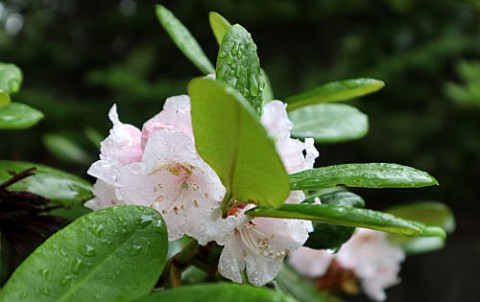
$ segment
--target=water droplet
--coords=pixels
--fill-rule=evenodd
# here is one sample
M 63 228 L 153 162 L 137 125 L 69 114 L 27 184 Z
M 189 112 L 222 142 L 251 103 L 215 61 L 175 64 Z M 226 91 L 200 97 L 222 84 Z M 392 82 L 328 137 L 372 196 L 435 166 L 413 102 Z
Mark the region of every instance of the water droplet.
M 91 257 L 95 255 L 96 251 L 95 247 L 90 245 L 86 245 L 83 250 L 82 254 L 88 257 Z
M 99 224 L 95 229 L 95 232 L 97 236 L 100 236 L 102 233 L 104 229 L 105 228 L 103 224 Z
M 75 274 L 79 274 L 79 273 L 82 268 L 83 261 L 80 258 L 76 258 L 72 266 L 72 272 Z
M 143 215 L 142 214 L 140 223 L 142 227 L 147 227 L 149 225 L 153 222 L 153 217 L 148 215 Z
M 232 53 L 233 55 L 237 55 L 238 53 L 240 44 L 235 44 L 232 49 Z
M 218 56 L 221 58 L 225 57 L 226 56 L 226 52 L 223 50 L 219 52 Z
M 29 296 L 28 292 L 21 292 L 19 296 L 23 301 L 25 299 L 28 298 L 28 294 Z
M 139 255 L 141 251 L 143 248 L 143 246 L 141 245 L 133 245 L 131 251 L 132 251 L 131 255 L 134 256 Z
M 64 286 L 71 282 L 71 280 L 74 278 L 70 275 L 66 275 L 68 276 L 63 277 L 61 281 L 60 282 L 61 285 Z

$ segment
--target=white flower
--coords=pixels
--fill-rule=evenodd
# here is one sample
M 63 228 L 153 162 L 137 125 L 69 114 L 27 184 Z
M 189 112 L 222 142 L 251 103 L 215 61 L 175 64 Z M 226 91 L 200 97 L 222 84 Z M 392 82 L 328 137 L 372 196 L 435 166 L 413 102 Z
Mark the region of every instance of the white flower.
M 319 250 L 313 249 L 306 247 L 301 247 L 289 255 L 289 263 L 301 274 L 310 277 L 315 277 L 322 276 L 327 273 L 327 271 L 332 261 L 335 257 L 335 255 L 325 250 Z
M 189 96 L 178 96 L 167 99 L 164 110 L 145 124 L 141 133 L 135 127 L 120 123 L 114 106 L 110 113 L 114 126 L 109 136 L 102 144 L 101 159 L 93 164 L 87 173 L 98 178 L 93 190 L 96 197 L 84 205 L 95 210 L 114 205 L 131 204 L 149 206 L 159 211 L 165 220 L 170 240 L 176 240 L 185 234 L 196 237 L 202 243 L 209 241 L 212 233 L 209 223 L 218 216 L 219 207 L 225 193 L 225 189 L 216 174 L 200 157 L 196 152 L 191 125 Z M 140 156 L 126 157 L 121 153 L 129 151 L 133 145 Z
M 405 255 L 403 251 L 400 247 L 389 242 L 386 237 L 386 233 L 367 229 L 359 229 L 349 241 L 343 245 L 336 257 L 341 266 L 348 269 L 352 269 L 359 278 L 363 289 L 368 296 L 373 299 L 378 301 L 382 301 L 386 299 L 386 295 L 384 289 L 399 283 L 398 274 L 401 268 L 400 263 L 405 259 Z
M 260 286 L 269 282 L 275 278 L 279 271 L 286 255 L 303 245 L 308 238 L 308 233 L 312 231 L 312 226 L 310 221 L 267 218 L 257 218 L 250 220 L 243 214 L 245 210 L 236 216 L 230 216 L 226 219 L 232 225 L 238 225 L 233 231 L 222 239 L 216 242 L 225 246 L 220 257 L 218 269 L 221 275 L 235 282 L 240 283 L 242 282 L 241 272 L 245 270 L 250 283 L 256 286 Z
M 343 245 L 337 254 L 332 254 L 324 250 L 316 250 L 303 247 L 291 254 L 289 260 L 291 265 L 301 274 L 310 277 L 321 277 L 326 274 L 329 266 L 334 259 L 342 269 L 352 271 L 359 280 L 363 290 L 371 299 L 378 301 L 382 301 L 386 299 L 385 289 L 399 283 L 398 274 L 400 270 L 400 264 L 406 256 L 400 247 L 389 242 L 386 237 L 386 233 L 372 230 L 359 228 L 349 241 Z

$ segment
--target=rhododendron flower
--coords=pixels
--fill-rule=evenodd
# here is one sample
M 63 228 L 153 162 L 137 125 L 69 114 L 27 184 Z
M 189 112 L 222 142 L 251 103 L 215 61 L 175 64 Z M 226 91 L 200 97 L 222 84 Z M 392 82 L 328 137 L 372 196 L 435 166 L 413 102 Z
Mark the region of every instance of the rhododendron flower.
M 398 283 L 399 281 L 398 274 L 400 270 L 400 264 L 406 256 L 400 247 L 389 242 L 386 237 L 387 233 L 366 229 L 358 229 L 349 241 L 343 245 L 337 254 L 332 254 L 325 250 L 318 250 L 302 247 L 290 255 L 289 262 L 297 271 L 306 276 L 311 277 L 321 277 L 325 275 L 330 264 L 334 261 L 344 270 L 351 270 L 359 280 L 364 292 L 371 298 L 378 301 L 382 301 L 386 299 L 385 289 Z
M 310 221 L 268 218 L 260 218 L 250 219 L 243 213 L 252 207 L 247 207 L 241 213 L 227 217 L 226 219 L 231 226 L 235 226 L 231 233 L 224 237 L 217 240 L 217 243 L 225 246 L 220 257 L 218 270 L 221 275 L 235 282 L 242 283 L 241 273 L 245 270 L 250 283 L 257 286 L 263 285 L 274 279 L 280 270 L 283 260 L 290 252 L 295 250 L 302 246 L 308 238 L 308 233 L 312 231 L 312 225 Z
M 218 208 L 226 191 L 215 172 L 200 158 L 195 148 L 191 124 L 189 96 L 178 96 L 167 99 L 164 110 L 146 123 L 141 132 L 133 126 L 123 124 L 118 120 L 115 105 L 109 114 L 114 126 L 106 140 L 102 144 L 100 159 L 92 165 L 88 173 L 98 178 L 93 190 L 96 197 L 84 205 L 95 210 L 114 205 L 131 204 L 149 206 L 158 210 L 166 221 L 170 240 L 176 240 L 186 234 L 196 237 L 197 231 L 205 229 L 204 224 L 211 220 L 212 212 Z M 129 156 L 127 161 L 120 151 L 135 149 L 135 157 Z M 204 236 L 198 233 L 198 237 Z
M 386 299 L 386 295 L 384 289 L 399 283 L 398 274 L 401 268 L 400 263 L 405 259 L 405 255 L 403 251 L 400 247 L 389 242 L 386 237 L 387 233 L 366 229 L 359 229 L 357 233 L 342 248 L 337 257 L 340 264 L 344 267 L 353 270 L 359 278 L 363 289 L 368 296 L 377 301 L 382 301 Z

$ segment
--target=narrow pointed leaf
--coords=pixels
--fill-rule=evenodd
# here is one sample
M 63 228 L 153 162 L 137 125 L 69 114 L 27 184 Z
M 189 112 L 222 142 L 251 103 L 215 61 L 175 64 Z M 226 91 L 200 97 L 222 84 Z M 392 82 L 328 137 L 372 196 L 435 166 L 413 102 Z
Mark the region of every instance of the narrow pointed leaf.
M 330 102 L 343 101 L 351 99 L 375 92 L 382 88 L 384 86 L 384 82 L 378 80 L 366 78 L 359 78 L 357 79 L 352 79 L 327 83 L 321 86 L 292 97 L 287 98 L 285 102 L 289 104 L 287 110 L 293 110 L 300 107 L 316 104 Z
M 386 232 L 411 236 L 417 235 L 428 236 L 436 236 L 445 237 L 445 232 L 441 228 L 424 225 L 420 223 L 399 218 L 390 214 L 371 210 L 340 206 L 328 205 L 304 204 L 286 204 L 277 209 L 273 209 L 260 207 L 248 211 L 247 214 L 253 217 L 266 217 L 279 218 L 300 219 L 324 222 L 337 225 L 367 228 Z
M 34 125 L 41 120 L 44 116 L 41 112 L 27 105 L 20 103 L 16 103 L 14 102 L 4 107 L 0 108 L 0 130 L 12 130 L 23 129 L 28 128 Z
M 215 12 L 210 12 L 209 15 L 209 22 L 215 37 L 219 45 L 221 45 L 223 38 L 223 37 L 230 27 L 231 25 L 223 16 Z
M 9 172 L 14 172 L 18 173 L 34 167 L 36 168 L 35 175 L 28 177 L 8 187 L 9 190 L 18 191 L 26 191 L 31 192 L 49 199 L 55 203 L 68 207 L 82 204 L 89 199 L 92 198 L 91 187 L 90 183 L 78 177 L 50 167 L 34 163 L 14 161 L 0 161 L 0 184 L 12 178 Z
M 256 117 L 253 111 L 241 95 L 237 93 L 234 89 L 219 82 L 207 79 L 195 79 L 189 83 L 189 94 L 191 98 L 192 112 L 192 120 L 197 150 L 204 160 L 214 169 L 233 198 L 244 202 L 253 201 L 259 204 L 274 207 L 280 206 L 286 199 L 289 193 L 288 176 L 281 160 L 276 150 L 274 143 Z
M 259 288 L 247 285 L 231 284 L 218 283 L 216 284 L 211 284 L 184 286 L 175 289 L 156 292 L 144 298 L 137 300 L 137 302 L 168 302 L 172 301 L 193 302 L 215 302 L 219 301 L 240 302 L 260 301 L 265 302 L 296 302 L 293 298 L 279 292 L 263 288 Z
M 318 249 L 339 249 L 343 244 L 349 240 L 355 231 L 355 227 L 340 226 L 322 222 L 315 221 L 313 224 L 314 231 L 310 233 L 308 239 L 304 245 L 311 248 Z M 322 204 L 326 205 L 330 205 L 350 207 L 363 208 L 365 204 L 364 200 L 359 196 L 351 192 L 345 191 L 338 191 L 319 196 Z
M 56 134 L 48 134 L 43 137 L 43 142 L 46 149 L 53 155 L 58 159 L 62 161 L 67 163 L 82 164 L 87 164 L 91 163 L 94 159 L 89 153 L 78 144 L 67 136 Z
M 0 300 L 5 302 L 14 301 L 131 301 L 146 295 L 152 290 L 165 264 L 168 239 L 165 225 L 160 214 L 151 208 L 134 206 L 122 206 L 108 208 L 82 217 L 51 237 L 31 254 L 14 273 L 1 292 Z
M 385 211 L 396 216 L 421 222 L 427 224 L 443 228 L 448 233 L 452 233 L 455 228 L 455 220 L 452 211 L 445 205 L 441 203 L 432 201 L 427 201 L 423 202 L 419 202 L 397 206 L 388 209 Z M 392 234 L 389 235 L 389 240 L 401 246 L 407 254 L 416 254 L 429 252 L 440 249 L 445 246 L 445 239 L 443 238 L 432 237 L 428 238 L 421 237 L 413 238 Z
M 168 9 L 161 5 L 156 5 L 156 15 L 163 27 L 177 46 L 188 59 L 201 71 L 205 74 L 213 73 L 215 71 L 213 66 L 198 43 L 189 31 Z
M 334 143 L 348 141 L 358 139 L 364 137 L 368 131 L 368 117 L 363 113 L 354 107 L 342 104 L 319 104 L 315 105 L 302 107 L 289 112 L 289 118 L 293 123 L 292 136 L 300 138 L 305 138 L 309 137 L 314 138 L 317 143 Z
M 225 83 L 236 89 L 251 105 L 260 114 L 263 101 L 262 94 L 265 86 L 265 82 L 261 73 L 260 62 L 257 53 L 257 48 L 248 30 L 237 24 L 229 28 L 223 37 L 219 52 L 217 59 L 216 70 L 216 76 L 217 80 Z
M 18 67 L 13 64 L 4 63 L 0 63 L 0 108 L 6 106 L 10 103 L 10 94 L 16 93 L 20 88 L 22 81 L 22 75 L 21 71 Z
M 303 171 L 289 176 L 292 190 L 312 190 L 337 186 L 342 185 L 349 187 L 372 188 L 415 188 L 438 185 L 437 180 L 427 173 L 413 168 L 396 164 L 384 163 L 369 163 L 365 164 L 346 164 L 330 166 Z

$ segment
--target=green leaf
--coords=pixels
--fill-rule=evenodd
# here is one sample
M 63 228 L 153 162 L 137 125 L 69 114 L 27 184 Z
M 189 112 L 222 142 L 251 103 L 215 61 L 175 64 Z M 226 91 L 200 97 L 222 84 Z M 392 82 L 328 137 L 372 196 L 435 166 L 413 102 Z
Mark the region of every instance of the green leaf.
M 85 150 L 72 140 L 65 136 L 60 135 L 56 134 L 48 134 L 43 137 L 43 142 L 47 150 L 53 155 L 60 160 L 67 163 L 84 164 L 92 163 L 93 159 Z
M 391 207 L 385 211 L 399 217 L 419 221 L 423 223 L 443 228 L 448 233 L 452 233 L 455 228 L 455 220 L 452 211 L 445 205 L 441 203 L 432 201 L 426 201 Z M 426 238 L 411 238 L 398 235 L 390 234 L 388 239 L 392 242 L 399 245 L 409 254 L 416 254 L 434 251 L 442 248 L 445 244 L 445 239 L 436 237 Z
M 262 76 L 265 83 L 265 85 L 262 96 L 263 98 L 263 104 L 265 104 L 273 100 L 274 100 L 274 96 L 273 89 L 270 82 L 269 78 L 264 69 L 261 69 Z
M 358 97 L 375 92 L 384 87 L 384 82 L 378 80 L 366 78 L 360 78 L 356 79 L 352 79 L 333 82 L 328 83 L 321 86 L 292 97 L 287 98 L 285 102 L 289 104 L 287 108 L 289 111 L 301 107 L 314 104 L 330 102 L 343 101 Z
M 215 37 L 219 45 L 221 45 L 223 38 L 223 37 L 230 27 L 231 25 L 224 17 L 216 12 L 210 12 L 209 15 L 209 22 Z
M 216 79 L 233 87 L 242 94 L 258 113 L 260 114 L 263 100 L 262 94 L 265 86 L 265 82 L 261 73 L 260 62 L 257 53 L 257 48 L 251 36 L 246 29 L 237 24 L 230 27 L 224 36 L 222 41 L 217 59 L 216 70 Z
M 189 85 L 189 94 L 191 98 L 192 114 L 192 120 L 197 150 L 202 157 L 216 172 L 227 189 L 226 199 L 231 197 L 240 202 L 255 202 L 260 205 L 277 207 L 283 204 L 289 193 L 288 176 L 281 160 L 276 150 L 274 143 L 256 117 L 253 111 L 241 95 L 237 93 L 234 89 L 219 82 L 208 79 L 193 79 Z
M 437 180 L 427 173 L 413 168 L 396 164 L 382 163 L 368 163 L 366 164 L 346 164 L 323 167 L 304 171 L 290 175 L 290 182 L 292 190 L 312 190 L 337 186 L 342 185 L 349 187 L 374 188 L 415 188 L 438 185 Z
M 354 107 L 342 104 L 319 104 L 311 106 L 305 106 L 289 112 L 289 118 L 293 123 L 292 136 L 300 138 L 314 138 L 317 143 L 335 143 L 353 140 L 361 138 L 367 134 L 368 130 L 368 117 L 363 113 Z
M 28 128 L 34 125 L 41 120 L 44 116 L 41 112 L 27 105 L 20 103 L 10 103 L 9 105 L 2 108 L 0 108 L 0 130 L 10 130 L 23 129 Z
M 292 302 L 296 301 L 292 298 L 279 292 L 263 288 L 258 288 L 246 285 L 218 283 L 216 284 L 211 284 L 184 286 L 175 289 L 156 292 L 147 297 L 138 300 L 138 302 L 182 301 L 183 302 L 216 302 L 220 301 L 237 302 L 248 302 L 252 301 L 271 302 Z
M 283 265 L 281 270 L 275 279 L 280 289 L 290 294 L 299 301 L 306 302 L 340 302 L 341 300 L 331 295 L 321 292 L 315 288 L 311 281 L 306 278 L 299 275 L 296 272 L 286 265 Z
M 15 191 L 26 191 L 31 192 L 49 199 L 64 206 L 71 206 L 80 205 L 87 200 L 92 198 L 91 187 L 90 183 L 80 178 L 53 168 L 34 163 L 13 161 L 0 161 L 0 183 L 5 181 L 11 178 L 10 171 L 18 173 L 36 166 L 35 175 L 26 178 L 8 187 L 8 189 Z
M 349 240 L 355 231 L 354 227 L 339 226 L 322 222 L 313 222 L 314 231 L 309 234 L 309 237 L 305 244 L 305 246 L 316 249 L 338 249 L 342 245 Z M 321 204 L 349 207 L 363 208 L 365 204 L 364 200 L 359 196 L 353 193 L 346 191 L 339 191 L 326 194 L 320 196 Z
M 0 108 L 10 104 L 10 94 L 16 93 L 20 88 L 23 79 L 21 71 L 18 67 L 13 64 L 4 63 L 0 63 Z
M 443 228 L 446 232 L 450 233 L 454 231 L 456 225 L 454 216 L 451 210 L 446 205 L 439 202 L 431 201 L 423 201 L 391 207 L 384 211 L 393 215 L 407 219 L 419 221 L 426 224 L 433 225 Z
M 409 236 L 414 236 L 418 235 L 425 236 L 436 236 L 445 237 L 445 232 L 441 228 L 424 225 L 420 223 L 399 218 L 390 214 L 371 210 L 340 206 L 328 205 L 304 204 L 286 204 L 277 209 L 261 207 L 255 208 L 246 213 L 253 217 L 268 217 L 277 218 L 300 219 L 324 222 L 337 225 L 368 228 L 381 231 Z
M 166 8 L 164 6 L 157 4 L 156 7 L 156 15 L 163 27 L 177 46 L 188 59 L 201 71 L 205 74 L 213 73 L 215 70 L 213 66 L 198 43 L 187 28 Z
M 82 217 L 51 237 L 28 257 L 14 273 L 1 292 L 1 301 L 116 301 L 128 301 L 147 295 L 154 287 L 165 263 L 168 243 L 166 228 L 161 216 L 158 212 L 148 207 L 130 206 L 121 206 L 108 208 Z

